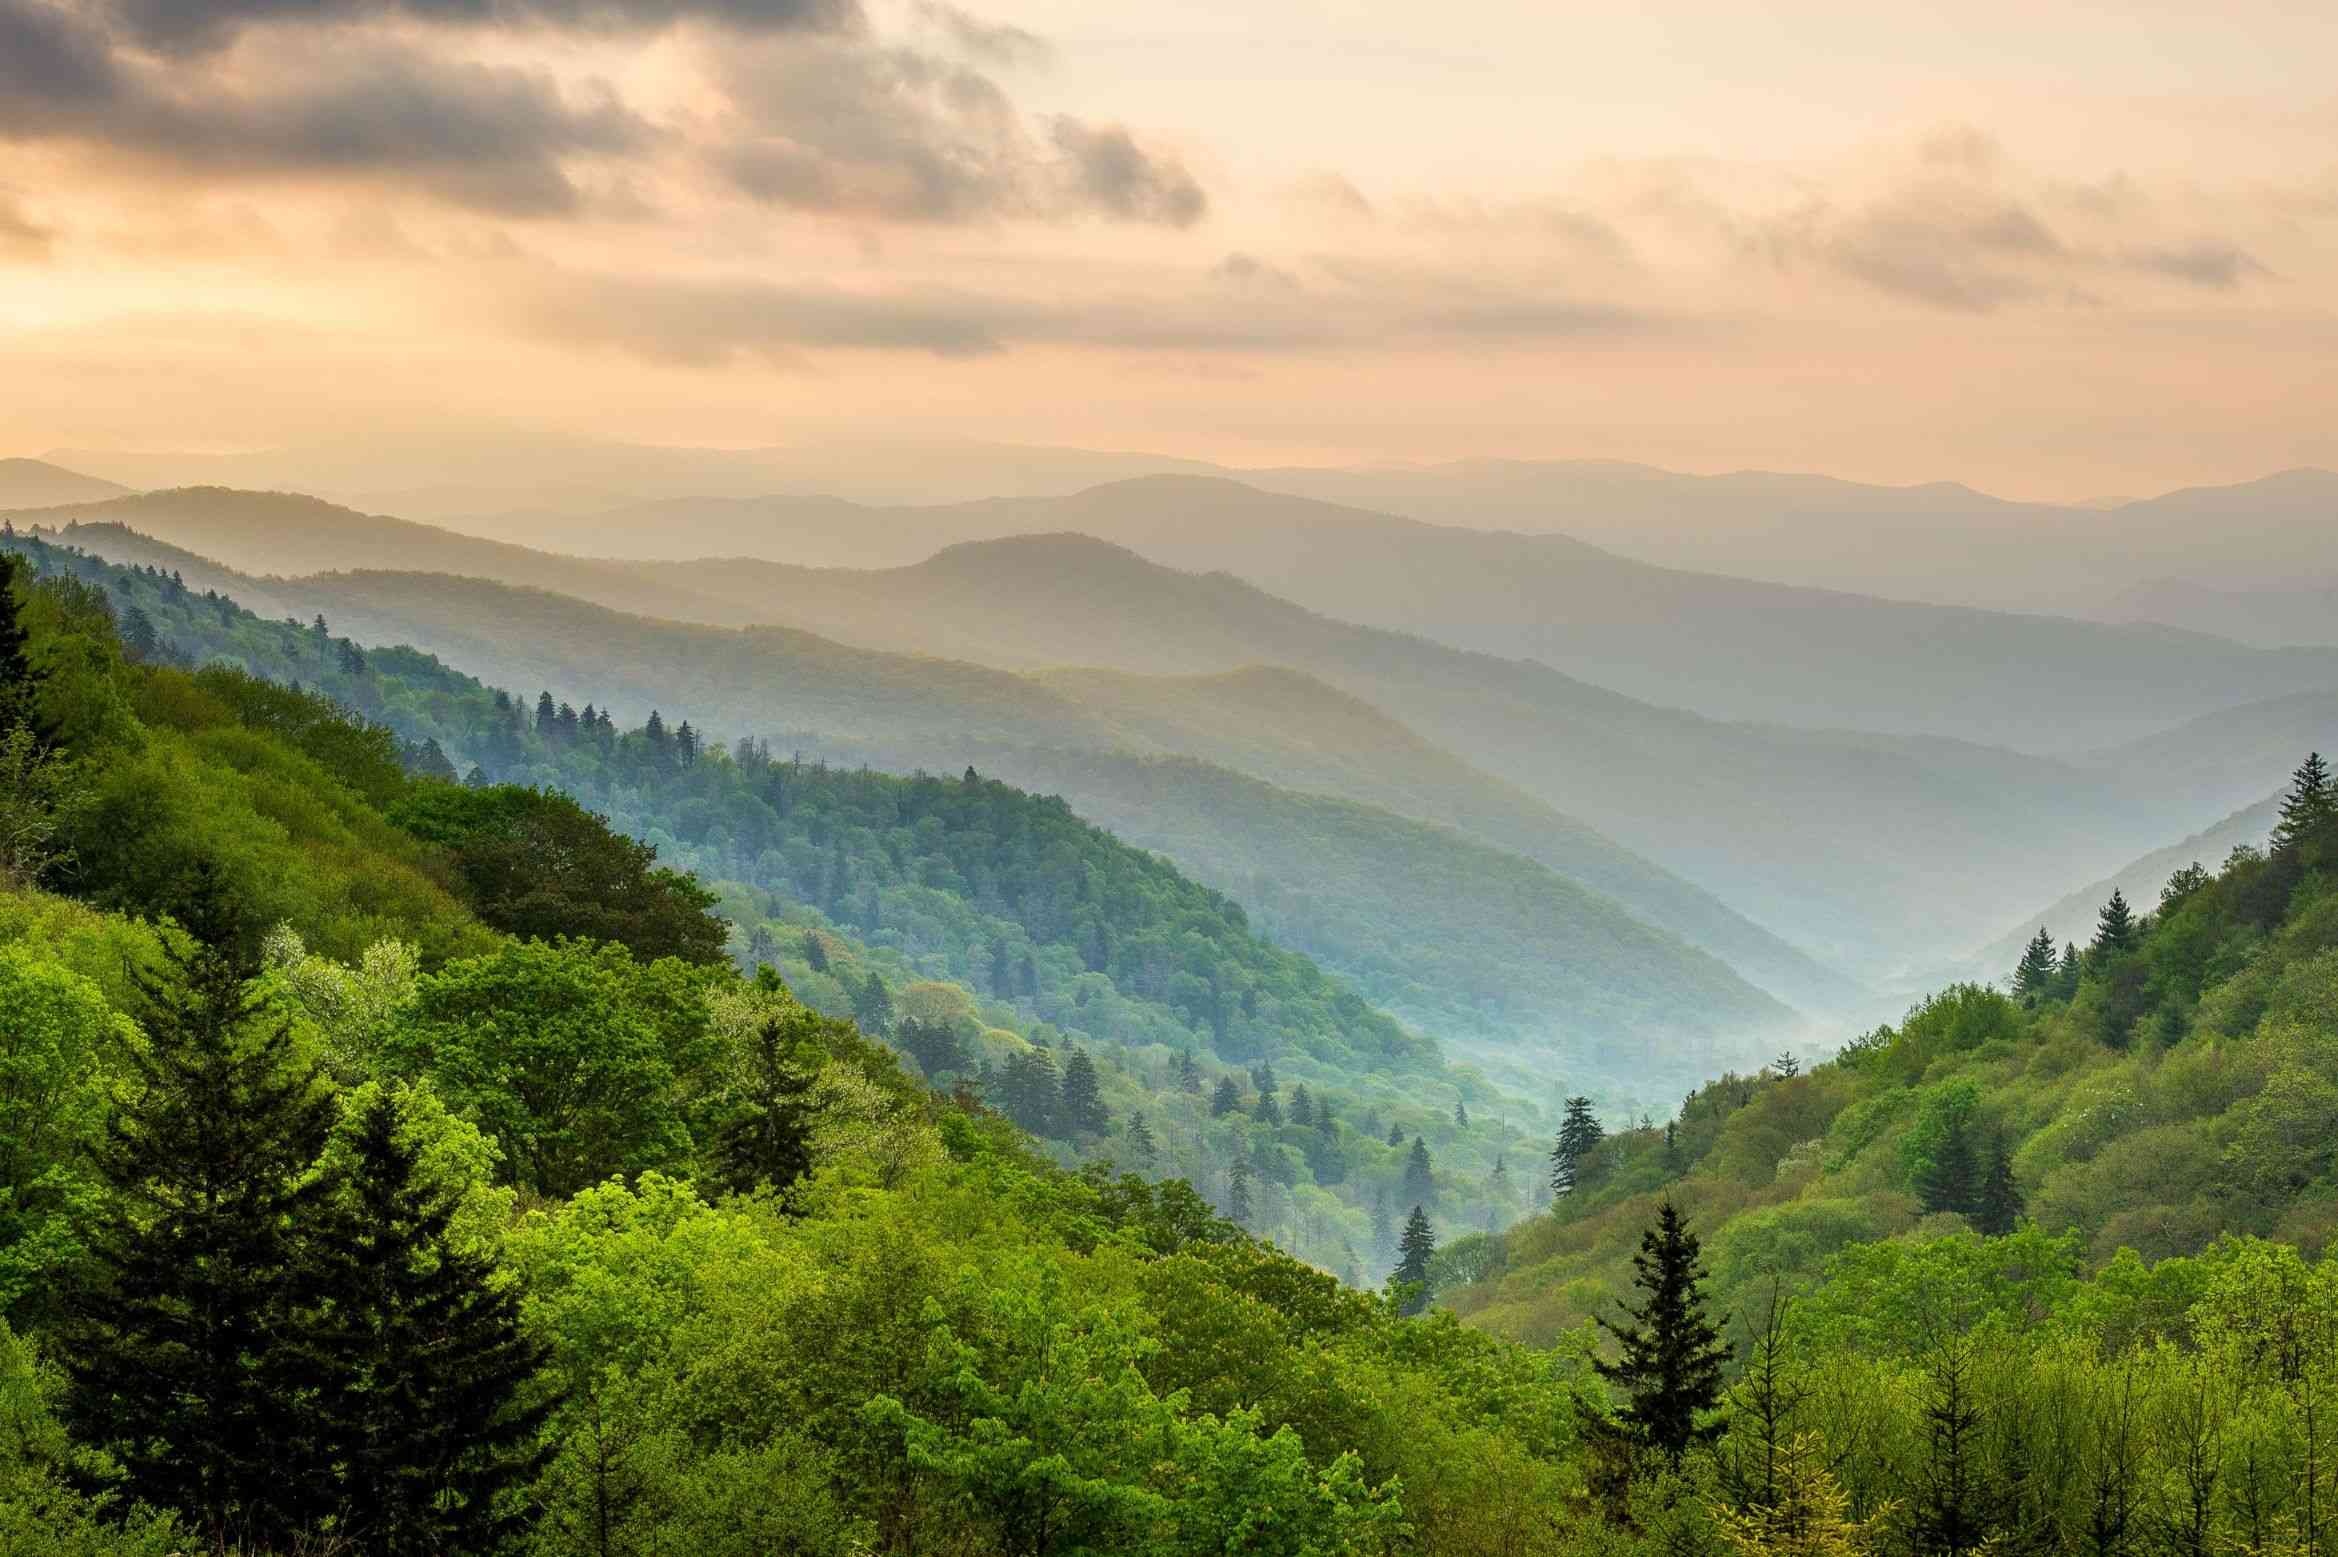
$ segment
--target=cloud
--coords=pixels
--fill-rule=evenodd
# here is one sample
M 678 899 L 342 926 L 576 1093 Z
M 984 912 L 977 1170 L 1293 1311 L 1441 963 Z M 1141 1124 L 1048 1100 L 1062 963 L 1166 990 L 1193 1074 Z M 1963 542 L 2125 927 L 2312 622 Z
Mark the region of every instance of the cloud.
M 1177 162 L 1146 152 L 1125 129 L 1058 117 L 1048 124 L 1049 147 L 1040 145 L 1014 103 L 991 76 L 958 58 L 863 37 L 780 39 L 758 47 L 726 50 L 712 70 L 734 111 L 734 123 L 706 152 L 711 163 L 737 190 L 759 201 L 803 210 L 912 223 L 950 223 L 1004 219 L 1063 219 L 1084 215 L 1142 224 L 1189 226 L 1207 210 L 1206 194 Z
M 662 30 L 683 21 L 705 21 L 745 31 L 768 32 L 848 29 L 863 20 L 856 0 L 114 0 L 108 14 L 142 48 L 173 55 L 199 54 L 224 48 L 250 26 L 346 24 L 398 20 L 437 25 L 510 28 L 537 27 L 586 32 L 614 33 Z
M 46 114 L 113 97 L 119 84 L 106 36 L 79 16 L 42 0 L 0 0 L 0 130 L 37 125 Z
M 1073 173 L 1068 185 L 1078 203 L 1123 220 L 1182 227 L 1198 221 L 1207 209 L 1205 193 L 1177 162 L 1145 153 L 1124 128 L 1113 125 L 1094 126 L 1064 115 L 1052 120 L 1051 135 L 1055 145 L 1069 159 Z
M 0 262 L 17 263 L 34 263 L 45 261 L 49 256 L 53 234 L 27 216 L 18 202 L 4 193 L 0 193 Z
M 1040 36 L 1016 26 L 988 22 L 956 6 L 935 0 L 919 0 L 914 13 L 931 28 L 939 32 L 954 51 L 974 63 L 1002 69 L 1034 68 L 1048 63 L 1054 55 L 1051 46 Z
M 2132 268 L 2207 289 L 2228 291 L 2237 288 L 2245 279 L 2269 277 L 2273 272 L 2244 250 L 2231 243 L 2214 239 L 2202 239 L 2179 245 L 2131 249 L 2125 255 L 2126 263 Z

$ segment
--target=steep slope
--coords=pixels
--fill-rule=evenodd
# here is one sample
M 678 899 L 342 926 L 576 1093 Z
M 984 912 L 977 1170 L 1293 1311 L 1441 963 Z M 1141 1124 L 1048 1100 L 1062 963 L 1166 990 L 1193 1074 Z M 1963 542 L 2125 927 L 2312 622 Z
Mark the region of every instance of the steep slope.
M 22 458 L 0 458 L 0 510 L 43 507 L 60 504 L 98 501 L 127 494 L 128 488 L 41 460 Z

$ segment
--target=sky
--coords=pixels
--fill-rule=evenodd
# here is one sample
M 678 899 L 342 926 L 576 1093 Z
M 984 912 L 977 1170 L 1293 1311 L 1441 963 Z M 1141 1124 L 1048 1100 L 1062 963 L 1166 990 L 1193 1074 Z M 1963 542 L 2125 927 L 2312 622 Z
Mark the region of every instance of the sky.
M 1472 456 L 1632 459 L 1688 470 L 1804 469 L 1881 482 L 1957 479 L 2011 496 L 2086 500 L 2338 460 L 2338 6 L 2322 4 L 1662 0 L 1628 8 L 1504 0 L 1177 0 L 307 0 L 0 0 L 0 455 L 62 448 L 227 450 L 499 424 L 626 441 L 721 446 L 961 437 L 1172 453 L 1239 464 L 1422 461 Z

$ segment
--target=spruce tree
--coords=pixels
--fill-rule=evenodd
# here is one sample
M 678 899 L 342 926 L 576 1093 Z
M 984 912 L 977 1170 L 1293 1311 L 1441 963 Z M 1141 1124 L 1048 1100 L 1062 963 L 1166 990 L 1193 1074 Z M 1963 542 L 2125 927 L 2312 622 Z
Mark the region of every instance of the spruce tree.
M 1295 1087 L 1288 1115 L 1289 1121 L 1292 1125 L 1304 1128 L 1314 1124 L 1314 1108 L 1311 1095 L 1303 1083 Z
M 716 1181 L 731 1192 L 745 1194 L 764 1186 L 784 1190 L 810 1171 L 813 1161 L 810 1142 L 817 1112 L 812 1100 L 814 1069 L 796 1063 L 795 1037 L 785 1016 L 773 1014 L 757 1025 L 734 1062 L 736 1069 L 731 1108 L 716 1130 L 713 1151 Z
M 1698 1414 L 1711 1410 L 1720 1399 L 1722 1371 L 1731 1351 L 1705 1313 L 1700 1285 L 1705 1273 L 1698 1243 L 1669 1197 L 1660 1203 L 1658 1222 L 1644 1233 L 1639 1252 L 1634 1257 L 1635 1285 L 1647 1295 L 1639 1306 L 1623 1304 L 1630 1323 L 1620 1325 L 1602 1316 L 1597 1321 L 1618 1342 L 1621 1357 L 1614 1363 L 1594 1362 L 1600 1377 L 1621 1387 L 1627 1398 L 1620 1419 L 1631 1438 L 1677 1463 L 1691 1445 L 1714 1436 L 1717 1426 L 1697 1423 Z
M 1399 1243 L 1400 1260 L 1390 1280 L 1401 1289 L 1399 1313 L 1408 1316 L 1420 1313 L 1427 1307 L 1432 1295 L 1429 1286 L 1429 1263 L 1436 1250 L 1435 1234 L 1423 1206 L 1416 1204 L 1411 1211 Z
M 1405 1137 L 1401 1124 L 1396 1122 L 1391 1122 L 1385 1143 L 1391 1147 L 1398 1147 L 1404 1145 Z
M 208 866 L 201 866 L 183 896 L 182 933 L 165 936 L 163 972 L 131 971 L 147 1043 L 129 1051 L 133 1081 L 97 1161 L 111 1200 L 91 1229 L 92 1280 L 74 1301 L 62 1355 L 72 1379 L 68 1410 L 82 1439 L 109 1449 L 123 1467 L 130 1495 L 189 1517 L 213 1545 L 289 1540 L 314 1506 L 292 1468 L 307 1464 L 286 1336 L 294 1333 L 303 1256 L 296 1233 L 337 1191 L 331 1174 L 314 1170 L 333 1128 L 335 1104 L 318 1067 L 295 1053 L 291 1031 L 252 990 L 261 969 L 246 925 Z
M 1034 1048 L 1013 1054 L 1005 1065 L 999 1084 L 1001 1106 L 1011 1119 L 1033 1135 L 1054 1136 L 1059 1133 L 1062 1104 L 1061 1081 L 1052 1059 L 1044 1049 Z
M 1973 1219 L 1978 1230 L 1987 1236 L 2002 1236 L 2014 1231 L 2024 1210 L 2023 1198 L 2013 1176 L 2009 1152 L 2002 1141 L 1994 1143 L 1982 1179 Z
M 1261 1123 L 1271 1127 L 1280 1127 L 1283 1122 L 1283 1114 L 1275 1093 L 1270 1090 L 1261 1092 L 1253 1114 Z
M 2115 887 L 2113 893 L 2098 914 L 2098 927 L 2091 949 L 2095 957 L 2102 958 L 2123 954 L 2133 946 L 2136 933 L 2132 913 L 2121 892 Z
M 1149 1165 L 1157 1154 L 1157 1143 L 1142 1112 L 1134 1111 L 1124 1129 L 1131 1155 L 1139 1165 Z
M 1469 1127 L 1470 1121 L 1464 1101 L 1457 1099 L 1454 1110 L 1453 1120 L 1456 1128 L 1460 1130 L 1465 1130 Z
M 1214 1119 L 1240 1112 L 1241 1098 L 1239 1088 L 1231 1076 L 1221 1076 L 1214 1090 L 1209 1112 Z
M 38 715 L 39 686 L 47 674 L 30 659 L 28 636 L 20 618 L 19 588 L 30 588 L 30 569 L 18 555 L 0 552 L 0 736 L 20 726 L 33 728 L 37 737 L 47 737 Z
M 2316 751 L 2294 772 L 2291 785 L 2281 801 L 2279 817 L 2270 839 L 2272 853 L 2285 855 L 2338 815 L 2338 790 L 2334 790 L 2326 763 Z
M 1970 1215 L 1976 1212 L 1981 1200 L 1982 1167 L 1972 1136 L 1972 1126 L 1962 1114 L 1947 1117 L 1939 1143 L 1917 1175 L 1915 1187 L 1921 1204 L 1927 1212 L 1952 1212 Z
M 1994 1531 L 1985 1513 L 1983 1421 L 1973 1377 L 1976 1359 L 1970 1338 L 1952 1333 L 1933 1347 L 1926 1359 L 1926 1394 L 1922 1410 L 1927 1429 L 1927 1451 L 1911 1513 L 1912 1546 L 1922 1557 L 1962 1557 L 1987 1546 Z
M 1061 1082 L 1060 1117 L 1062 1126 L 1067 1133 L 1101 1135 L 1109 1128 L 1111 1116 L 1102 1098 L 1096 1069 L 1085 1052 L 1075 1047 L 1066 1060 Z
M 1800 1058 L 1788 1049 L 1780 1053 L 1772 1062 L 1772 1069 L 1780 1079 L 1792 1079 L 1798 1075 L 1801 1067 Z
M 1403 1198 L 1421 1205 L 1435 1203 L 1435 1190 L 1431 1159 L 1422 1137 L 1415 1135 L 1405 1168 L 1403 1182 Z
M 1177 1059 L 1177 1083 L 1180 1090 L 1190 1095 L 1200 1095 L 1203 1089 L 1201 1071 L 1190 1051 L 1180 1050 Z
M 875 969 L 869 969 L 863 983 L 852 994 L 855 1020 L 863 1031 L 873 1036 L 883 1036 L 892 1029 L 894 1009 L 890 993 L 881 976 Z
M 1566 1100 L 1565 1111 L 1551 1157 L 1551 1189 L 1555 1198 L 1571 1193 L 1581 1181 L 1585 1157 L 1604 1137 L 1603 1128 L 1591 1111 L 1590 1099 L 1577 1095 Z
M 1252 1215 L 1252 1206 L 1250 1192 L 1251 1172 L 1247 1159 L 1236 1157 L 1229 1172 L 1229 1184 L 1226 1214 L 1229 1220 L 1240 1226 L 1247 1227 Z
M 494 1284 L 491 1262 L 449 1240 L 456 1197 L 423 1176 L 415 1147 L 400 1139 L 399 1106 L 385 1089 L 357 1117 L 348 1196 L 312 1244 L 308 1293 L 321 1312 L 289 1350 L 314 1386 L 311 1456 L 338 1538 L 365 1552 L 401 1557 L 490 1549 L 514 1521 L 498 1494 L 531 1475 L 540 1460 L 539 1428 L 552 1402 L 532 1386 L 548 1355 L 521 1332 L 517 1290 Z
M 2043 926 L 2026 945 L 2013 977 L 2013 995 L 2025 1004 L 2033 1006 L 2054 994 L 2059 983 L 2060 968 L 2057 950 L 2049 932 Z

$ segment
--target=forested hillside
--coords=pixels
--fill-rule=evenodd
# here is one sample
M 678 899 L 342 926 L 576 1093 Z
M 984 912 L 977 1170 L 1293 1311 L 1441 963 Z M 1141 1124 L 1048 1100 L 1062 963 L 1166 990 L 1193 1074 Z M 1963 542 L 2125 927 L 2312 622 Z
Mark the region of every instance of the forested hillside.
M 1423 1196 L 1452 1224 L 1495 1225 L 1522 1209 L 1529 1187 L 1502 1166 L 1533 1149 L 1545 1078 L 1499 1090 L 1298 957 L 1254 935 L 1239 907 L 1074 817 L 1066 806 L 972 776 L 906 778 L 779 759 L 751 741 L 729 751 L 703 742 L 685 717 L 622 732 L 596 708 L 518 701 L 407 649 L 369 650 L 310 625 L 265 621 L 159 573 L 121 568 L 35 541 L 15 542 L 34 567 L 101 587 L 138 654 L 156 662 L 211 663 L 324 693 L 400 737 L 418 770 L 546 787 L 578 798 L 715 886 L 735 927 L 727 945 L 744 969 L 770 962 L 808 1004 L 899 1042 L 936 1083 L 972 1086 L 1072 1161 L 1094 1159 L 1190 1178 L 1218 1204 L 1344 1275 L 1364 1277 L 1393 1250 L 1393 1217 Z M 397 813 L 410 829 L 442 843 L 514 829 L 512 819 L 449 799 Z M 534 807 L 526 828 L 582 826 L 578 816 Z M 197 684 L 264 694 L 205 670 Z
M 1575 1082 L 1603 1086 L 1635 1075 L 1620 1053 L 1656 1052 L 1694 1073 L 1757 1051 L 1783 1019 L 1776 1004 L 1693 948 L 1727 948 L 1821 1010 L 1857 992 L 1686 884 L 1304 678 L 1269 677 L 1303 706 L 1262 719 L 1246 677 L 1206 722 L 1190 714 L 1163 724 L 1135 712 L 1125 684 L 1089 703 L 1078 676 L 1059 686 L 959 664 L 873 653 L 772 629 L 741 634 L 622 616 L 559 597 L 469 581 L 366 575 L 249 586 L 279 607 L 324 604 L 336 625 L 381 641 L 410 636 L 520 688 L 549 686 L 641 721 L 653 710 L 767 738 L 782 752 L 832 753 L 893 770 L 961 771 L 969 763 L 1101 815 L 1142 845 L 1171 850 L 1214 835 L 1270 838 L 1279 812 L 1305 801 L 1201 764 L 1174 767 L 1193 782 L 1163 786 L 1160 769 L 1116 754 L 1181 735 L 1303 788 L 1341 787 L 1398 803 L 1441 788 L 1447 809 L 1515 837 L 1560 875 L 1518 860 L 1499 861 L 1503 874 L 1532 884 L 1496 937 L 1478 935 L 1484 903 L 1449 870 L 1409 880 L 1402 863 L 1435 852 L 1449 833 L 1381 810 L 1371 813 L 1338 859 L 1284 852 L 1282 888 L 1339 910 L 1316 919 L 1313 947 L 1325 963 L 1356 978 L 1377 974 L 1392 936 L 1470 945 L 1501 999 L 1482 1005 L 1475 987 L 1447 997 L 1438 1018 L 1472 1041 L 1517 1046 L 1523 1059 L 1601 1043 L 1600 1071 Z M 1679 925 L 1686 944 L 1645 928 L 1615 902 L 1563 879 L 1578 864 Z M 84 526 L 67 534 L 179 571 L 178 555 L 115 529 Z M 715 875 L 752 871 L 720 853 L 691 860 Z M 699 668 L 662 680 L 655 668 L 675 655 Z M 1181 863 L 1205 871 L 1227 853 L 1222 844 Z M 1579 960 L 1566 949 L 1612 946 L 1619 955 Z M 1142 813 L 1124 803 L 1135 782 L 1148 791 Z M 467 750 L 461 730 L 431 731 Z
M 2217 868 L 2190 862 L 2167 878 L 2155 902 L 2108 898 L 2085 945 L 2058 945 L 2042 930 L 1997 986 L 1955 985 L 1816 1066 L 1725 1077 L 1691 1094 L 1664 1128 L 1615 1129 L 1587 1151 L 1554 1211 L 1511 1230 L 1503 1267 L 1452 1298 L 1459 1311 L 1500 1332 L 1547 1341 L 1590 1316 L 1622 1278 L 1639 1230 L 1660 1197 L 1689 1211 L 1706 1234 L 1716 1301 L 1729 1310 L 1755 1307 L 1767 1286 L 1907 1279 L 1890 1265 L 1934 1245 L 1974 1262 L 2021 1261 L 2027 1282 L 2098 1278 L 2126 1295 L 2178 1307 L 2198 1293 L 2180 1287 L 2234 1257 L 2229 1241 L 2257 1237 L 2319 1253 L 2338 1233 L 2338 799 L 2317 756 L 2292 781 L 2266 849 L 2239 847 Z M 2207 1254 L 2209 1266 L 2168 1265 L 2156 1289 L 2147 1266 Z M 2027 1244 L 1980 1244 L 2022 1228 Z M 1982 1303 L 2022 1302 L 2011 1288 Z

